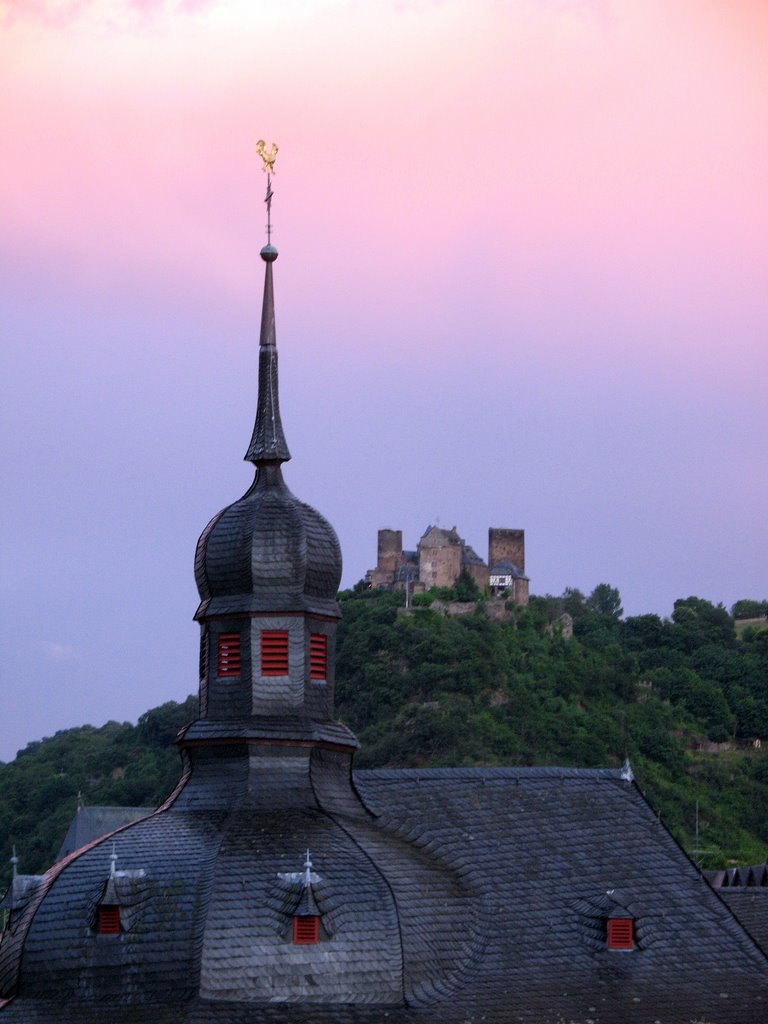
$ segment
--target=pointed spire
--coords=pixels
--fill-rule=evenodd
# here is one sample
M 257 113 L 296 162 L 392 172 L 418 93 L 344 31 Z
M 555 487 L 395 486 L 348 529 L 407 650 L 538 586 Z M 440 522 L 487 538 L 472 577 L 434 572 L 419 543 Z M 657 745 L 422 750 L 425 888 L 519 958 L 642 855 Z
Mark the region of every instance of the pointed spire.
M 272 265 L 277 258 L 278 252 L 271 242 L 271 205 L 273 194 L 271 179 L 277 148 L 273 145 L 271 154 L 267 154 L 263 140 L 259 140 L 257 148 L 264 161 L 264 168 L 267 172 L 267 187 L 265 200 L 268 215 L 267 234 L 267 243 L 261 250 L 260 254 L 266 265 L 260 337 L 258 395 L 257 415 L 250 444 L 244 459 L 258 465 L 264 462 L 285 462 L 291 458 L 282 427 L 279 408 L 278 376 L 273 279 Z
M 303 885 L 308 888 L 312 885 L 312 863 L 309 848 L 306 852 L 306 857 L 304 865 L 304 870 Z
M 112 848 L 112 852 L 110 858 L 110 876 L 114 876 L 116 872 L 116 864 L 118 859 L 118 855 L 116 853 L 115 843 L 113 841 Z
M 17 875 L 17 871 L 18 859 L 16 852 L 16 848 L 13 844 L 12 851 L 12 857 L 10 858 L 10 862 L 12 866 L 12 876 L 15 881 Z

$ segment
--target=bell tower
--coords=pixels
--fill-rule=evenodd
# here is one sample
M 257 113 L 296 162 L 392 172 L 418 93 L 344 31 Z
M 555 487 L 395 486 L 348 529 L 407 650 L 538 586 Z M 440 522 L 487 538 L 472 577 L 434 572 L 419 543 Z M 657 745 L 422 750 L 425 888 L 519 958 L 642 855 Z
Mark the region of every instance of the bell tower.
M 212 518 L 198 541 L 194 568 L 201 601 L 195 616 L 201 627 L 200 684 L 200 719 L 189 727 L 181 740 L 185 748 L 207 743 L 245 740 L 250 746 L 317 747 L 352 753 L 359 744 L 349 730 L 334 721 L 334 673 L 336 630 L 340 614 L 336 598 L 341 575 L 341 553 L 336 533 L 323 516 L 293 495 L 284 481 L 282 467 L 291 458 L 280 417 L 273 268 L 279 253 L 271 241 L 271 167 L 267 183 L 268 241 L 260 253 L 265 269 L 260 338 L 256 419 L 245 459 L 255 464 L 255 479 L 245 495 Z

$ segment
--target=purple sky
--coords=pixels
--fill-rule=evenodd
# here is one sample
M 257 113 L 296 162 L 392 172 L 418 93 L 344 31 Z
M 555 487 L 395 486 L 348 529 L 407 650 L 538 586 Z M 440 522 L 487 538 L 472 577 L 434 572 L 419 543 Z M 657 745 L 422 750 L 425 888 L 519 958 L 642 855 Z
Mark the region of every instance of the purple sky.
M 386 3 L 324 2 L 0 2 L 0 124 L 8 156 L 0 170 L 0 297 L 3 331 L 2 717 L 0 759 L 60 727 L 135 718 L 147 708 L 197 689 L 197 634 L 192 560 L 197 536 L 212 515 L 248 488 L 252 468 L 241 461 L 253 425 L 262 270 L 264 180 L 253 145 L 260 136 L 281 146 L 275 185 L 276 296 L 283 422 L 294 459 L 284 470 L 290 488 L 330 518 L 341 540 L 348 586 L 374 564 L 377 528 L 401 528 L 410 547 L 430 523 L 453 526 L 485 557 L 488 526 L 523 527 L 533 593 L 617 585 L 627 614 L 670 613 L 675 599 L 693 594 L 717 601 L 767 597 L 766 479 L 768 267 L 768 9 L 762 2 L 531 0 Z

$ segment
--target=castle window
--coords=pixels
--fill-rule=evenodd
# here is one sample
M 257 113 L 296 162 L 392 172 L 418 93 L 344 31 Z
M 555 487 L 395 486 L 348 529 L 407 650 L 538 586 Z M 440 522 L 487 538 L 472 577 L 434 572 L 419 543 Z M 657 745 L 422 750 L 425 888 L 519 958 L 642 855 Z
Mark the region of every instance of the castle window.
M 325 680 L 327 677 L 327 638 L 324 634 L 310 634 L 310 678 L 317 680 Z
M 261 631 L 261 676 L 280 676 L 288 674 L 288 631 Z
M 120 908 L 116 905 L 100 905 L 98 908 L 97 930 L 99 934 L 120 934 Z
M 634 922 L 632 918 L 613 918 L 608 920 L 607 925 L 607 948 L 611 950 L 630 950 L 634 948 L 633 933 L 633 926 Z
M 218 638 L 217 673 L 219 677 L 236 676 L 240 675 L 241 669 L 241 641 L 239 633 L 221 633 Z
M 317 944 L 319 940 L 319 917 L 315 915 L 309 916 L 294 916 L 293 921 L 293 943 L 302 945 L 305 944 Z

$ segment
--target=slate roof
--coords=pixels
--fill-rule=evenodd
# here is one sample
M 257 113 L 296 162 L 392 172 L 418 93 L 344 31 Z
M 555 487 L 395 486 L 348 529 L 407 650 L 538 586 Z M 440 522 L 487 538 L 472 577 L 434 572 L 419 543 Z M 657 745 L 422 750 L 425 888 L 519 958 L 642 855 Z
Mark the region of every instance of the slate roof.
M 497 563 L 489 569 L 490 576 L 501 575 L 510 575 L 514 578 L 523 579 L 528 579 L 518 566 L 507 561 Z
M 462 553 L 462 564 L 472 564 L 484 566 L 485 562 L 477 554 L 471 546 L 465 544 Z
M 334 530 L 320 513 L 294 496 L 285 484 L 277 462 L 259 465 L 253 485 L 243 497 L 226 508 L 211 520 L 199 539 L 195 559 L 195 575 L 201 599 L 196 618 L 204 616 L 248 614 L 260 611 L 307 611 L 338 616 L 336 597 L 342 570 L 340 545 Z
M 768 956 L 768 889 L 720 889 L 717 893 Z
M 739 866 L 731 868 L 704 872 L 705 876 L 713 887 L 718 888 L 747 887 L 768 887 L 768 864 L 762 863 L 757 865 L 745 866 Z
M 751 865 L 704 872 L 705 877 L 764 951 L 768 954 L 768 864 Z
M 87 806 L 78 808 L 73 818 L 66 835 L 59 849 L 56 859 L 58 861 L 83 846 L 125 824 L 146 816 L 152 812 L 153 808 L 143 807 Z
M 261 1022 L 271 1021 L 504 1022 L 638 1022 L 740 1024 L 764 1022 L 768 1005 L 768 961 L 657 820 L 635 786 L 613 770 L 543 769 L 450 769 L 358 772 L 353 779 L 365 807 L 346 790 L 340 761 L 332 767 L 337 794 L 289 801 L 282 781 L 259 802 L 244 784 L 245 758 L 218 758 L 215 771 L 229 780 L 216 789 L 202 765 L 165 809 L 93 845 L 47 877 L 48 894 L 30 924 L 20 976 L 20 998 L 7 1003 L 0 1021 L 98 1021 L 89 1000 L 110 1001 L 110 1021 Z M 108 878 L 113 841 L 122 866 L 143 873 L 141 911 L 121 936 L 97 936 L 87 927 Z M 284 875 L 299 869 L 307 845 L 319 879 L 312 892 L 328 929 L 319 946 L 294 946 L 286 938 Z M 606 950 L 602 923 L 619 904 L 636 918 L 637 949 L 627 953 Z M 5 940 L 0 948 L 0 976 L 7 987 L 14 956 Z M 137 1003 L 113 1015 L 129 991 Z M 283 791 L 283 807 L 275 807 L 275 792 Z
M 257 415 L 250 444 L 245 459 L 258 465 L 266 461 L 288 462 L 291 457 L 285 438 L 280 415 L 278 383 L 278 354 L 276 344 L 276 334 L 273 277 L 272 266 L 278 254 L 274 246 L 268 245 L 262 249 L 261 256 L 265 263 L 265 277 L 260 336 Z

